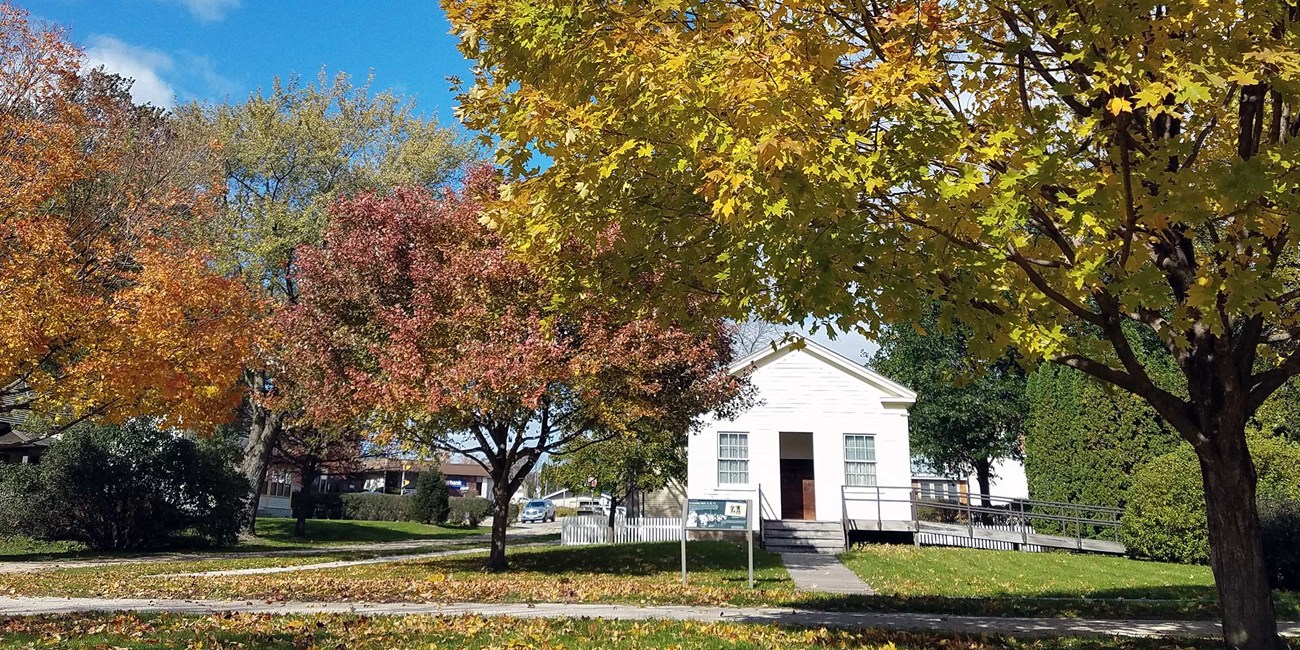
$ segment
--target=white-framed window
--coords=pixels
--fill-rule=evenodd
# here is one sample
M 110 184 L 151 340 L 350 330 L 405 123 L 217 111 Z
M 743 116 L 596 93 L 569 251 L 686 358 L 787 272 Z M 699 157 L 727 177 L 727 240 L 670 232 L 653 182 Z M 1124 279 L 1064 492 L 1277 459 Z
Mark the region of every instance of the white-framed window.
M 748 433 L 719 433 L 718 438 L 719 451 L 718 456 L 718 481 L 719 485 L 728 484 L 745 484 L 749 483 L 748 460 Z
M 922 500 L 933 501 L 958 502 L 960 498 L 960 493 L 958 485 L 955 481 L 947 480 L 920 480 L 918 487 L 919 496 Z
M 845 479 L 845 486 L 875 486 L 877 482 L 875 445 L 873 435 L 847 434 L 844 437 Z
M 267 478 L 263 486 L 262 494 L 271 497 L 289 497 L 292 491 L 292 476 L 290 473 L 278 470 L 269 470 L 267 473 Z

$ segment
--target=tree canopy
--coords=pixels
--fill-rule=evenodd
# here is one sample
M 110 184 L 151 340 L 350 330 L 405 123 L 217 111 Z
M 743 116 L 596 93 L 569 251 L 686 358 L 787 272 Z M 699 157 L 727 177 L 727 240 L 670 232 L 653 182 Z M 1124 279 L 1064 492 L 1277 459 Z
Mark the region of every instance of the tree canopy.
M 726 372 L 730 343 L 722 326 L 702 333 L 649 320 L 618 321 L 592 309 L 576 313 L 555 310 L 546 283 L 479 222 L 483 204 L 495 198 L 496 174 L 490 167 L 469 170 L 463 188 L 434 195 L 421 188 L 402 188 L 388 195 L 369 193 L 338 203 L 323 246 L 302 252 L 299 305 L 284 313 L 282 326 L 289 334 L 293 379 L 315 397 L 306 406 L 307 417 L 327 421 L 342 417 L 369 417 L 374 431 L 387 431 L 419 447 L 463 455 L 482 465 L 492 476 L 494 506 L 491 567 L 505 568 L 505 533 L 511 497 L 541 458 L 583 437 L 594 443 L 657 426 L 672 427 L 726 404 L 736 392 L 736 381 Z
M 194 235 L 213 214 L 212 179 L 202 174 L 202 145 L 177 131 L 159 109 L 134 105 L 129 95 L 130 81 L 95 70 L 83 71 L 85 56 L 56 28 L 33 28 L 26 13 L 6 2 L 0 8 L 0 227 L 0 414 L 35 413 L 53 425 L 44 433 L 53 433 L 88 417 L 120 422 L 137 415 L 165 417 L 169 426 L 205 430 L 230 419 L 239 400 L 239 369 L 251 353 L 256 300 L 239 285 L 211 271 L 211 257 Z
M 516 0 L 443 0 L 463 50 L 476 64 L 472 86 L 462 90 L 460 111 L 468 126 L 488 132 L 511 179 L 492 223 L 578 297 L 610 294 L 651 277 L 660 309 L 709 294 L 735 318 L 753 310 L 767 321 L 795 322 L 811 315 L 840 328 L 880 329 L 883 324 L 914 318 L 931 297 L 972 330 L 972 347 L 992 359 L 1012 344 L 1027 358 L 1069 365 L 1142 397 L 1196 449 L 1203 470 L 1215 569 L 1230 647 L 1277 646 L 1244 424 L 1267 397 L 1300 369 L 1300 282 L 1297 273 L 1300 35 L 1295 4 L 1280 0 L 1254 2 L 1021 0 L 900 3 L 666 0 L 654 3 Z M 1146 330 L 1177 364 L 1188 391 L 1182 396 L 1153 380 L 1124 333 L 1129 325 Z M 588 255 L 561 255 L 577 238 L 586 241 Z
M 914 389 L 919 397 L 908 413 L 909 439 L 913 456 L 922 456 L 933 470 L 959 478 L 977 476 L 981 494 L 989 495 L 994 464 L 1000 460 L 1019 457 L 1025 422 L 1025 374 L 1012 350 L 990 365 L 978 364 L 968 351 L 969 328 L 957 323 L 947 333 L 941 327 L 933 309 L 921 321 L 890 326 L 877 339 L 879 347 L 869 364 L 881 373 Z
M 283 369 L 283 332 L 275 327 L 275 313 L 299 299 L 295 276 L 300 251 L 321 243 L 334 201 L 365 191 L 385 192 L 398 185 L 435 187 L 450 181 L 477 152 L 459 133 L 417 113 L 412 101 L 391 92 L 373 92 L 368 81 L 357 86 L 347 74 L 328 75 L 322 70 L 314 84 L 292 75 L 238 102 L 180 107 L 177 120 L 182 130 L 212 145 L 206 159 L 214 175 L 225 181 L 217 212 L 202 234 L 214 248 L 216 269 L 241 279 L 269 305 L 258 328 L 264 335 L 244 374 L 249 439 L 241 466 L 253 490 L 249 495 L 246 524 L 251 529 L 255 522 L 258 486 L 262 483 L 270 454 L 282 430 L 299 426 L 295 420 L 308 396 L 297 394 Z M 320 431 L 308 430 L 293 435 L 315 437 Z M 355 423 L 334 423 L 334 430 Z

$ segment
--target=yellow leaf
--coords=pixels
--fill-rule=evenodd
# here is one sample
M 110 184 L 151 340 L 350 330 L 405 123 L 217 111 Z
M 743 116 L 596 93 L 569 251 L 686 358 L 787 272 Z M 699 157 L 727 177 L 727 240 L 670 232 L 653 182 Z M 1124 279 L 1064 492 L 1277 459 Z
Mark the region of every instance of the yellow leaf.
M 1123 112 L 1131 112 L 1132 106 L 1128 100 L 1120 97 L 1113 97 L 1107 104 L 1107 109 L 1112 115 L 1117 115 Z

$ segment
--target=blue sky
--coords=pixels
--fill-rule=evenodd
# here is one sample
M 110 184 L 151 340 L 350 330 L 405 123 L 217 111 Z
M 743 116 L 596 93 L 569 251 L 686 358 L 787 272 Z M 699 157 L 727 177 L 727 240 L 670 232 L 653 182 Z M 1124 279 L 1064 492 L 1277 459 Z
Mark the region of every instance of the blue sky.
M 375 90 L 390 89 L 416 99 L 420 112 L 452 125 L 454 100 L 447 76 L 469 79 L 469 64 L 461 57 L 445 17 L 435 0 L 128 0 L 16 0 L 37 19 L 59 23 L 70 30 L 71 38 L 83 46 L 92 63 L 136 80 L 133 92 L 136 100 L 170 108 L 178 102 L 240 100 L 260 87 L 268 87 L 276 76 L 285 77 L 293 73 L 313 77 L 323 69 L 332 74 L 346 71 L 359 83 L 373 72 Z M 875 347 L 862 337 L 842 335 L 832 342 L 823 334 L 810 336 L 852 359 L 861 360 L 861 351 Z
M 453 100 L 446 77 L 453 74 L 467 79 L 469 67 L 456 49 L 450 28 L 436 1 L 427 0 L 103 0 L 19 0 L 35 17 L 64 25 L 92 60 L 136 80 L 136 98 L 170 106 L 174 101 L 240 99 L 259 87 L 267 87 L 275 77 L 295 72 L 312 78 L 322 69 L 347 72 L 360 82 L 373 70 L 376 88 L 388 88 L 416 98 L 424 112 L 450 123 Z

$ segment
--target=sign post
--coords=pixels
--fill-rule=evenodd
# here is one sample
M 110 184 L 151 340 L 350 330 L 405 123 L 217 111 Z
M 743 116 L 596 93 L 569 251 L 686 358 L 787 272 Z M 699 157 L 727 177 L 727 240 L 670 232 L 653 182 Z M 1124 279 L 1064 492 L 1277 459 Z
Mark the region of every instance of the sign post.
M 751 500 L 703 499 L 687 499 L 683 511 L 682 542 L 682 581 L 684 586 L 687 580 L 686 557 L 686 539 L 689 530 L 745 531 L 748 545 L 748 574 L 750 587 L 754 588 L 753 565 L 753 537 Z

